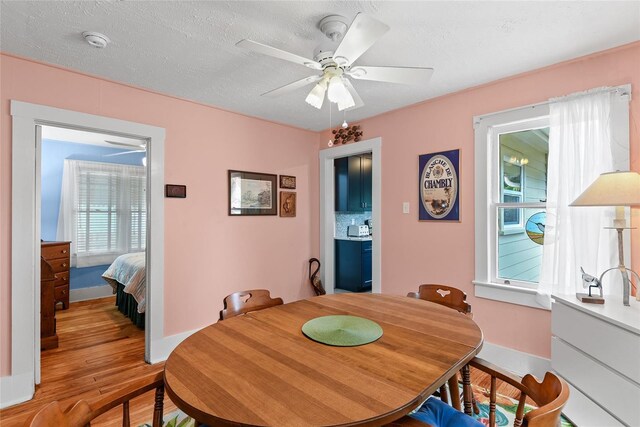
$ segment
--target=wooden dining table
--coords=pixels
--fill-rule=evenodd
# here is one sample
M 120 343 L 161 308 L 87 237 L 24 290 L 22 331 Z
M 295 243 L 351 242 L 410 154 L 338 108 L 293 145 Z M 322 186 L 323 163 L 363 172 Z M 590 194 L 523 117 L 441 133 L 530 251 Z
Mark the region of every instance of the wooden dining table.
M 482 331 L 472 319 L 452 309 L 422 300 L 390 295 L 345 293 L 315 297 L 274 307 L 218 322 L 195 333 L 178 345 L 166 361 L 164 375 L 167 394 L 177 407 L 200 422 L 213 426 L 380 426 L 395 420 L 412 411 L 474 357 L 480 350 L 483 340 Z M 309 339 L 301 331 L 303 324 L 313 318 L 328 315 L 354 315 L 375 321 L 383 328 L 383 335 L 373 343 L 352 347 L 329 346 Z

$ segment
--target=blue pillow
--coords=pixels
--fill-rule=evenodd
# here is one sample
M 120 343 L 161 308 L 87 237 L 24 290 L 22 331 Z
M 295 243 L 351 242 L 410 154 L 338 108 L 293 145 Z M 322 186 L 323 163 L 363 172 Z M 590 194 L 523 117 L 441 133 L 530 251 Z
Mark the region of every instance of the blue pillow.
M 430 397 L 420 408 L 419 410 L 410 415 L 410 417 L 434 427 L 485 427 L 483 424 L 471 417 L 455 409 L 451 406 L 434 397 Z

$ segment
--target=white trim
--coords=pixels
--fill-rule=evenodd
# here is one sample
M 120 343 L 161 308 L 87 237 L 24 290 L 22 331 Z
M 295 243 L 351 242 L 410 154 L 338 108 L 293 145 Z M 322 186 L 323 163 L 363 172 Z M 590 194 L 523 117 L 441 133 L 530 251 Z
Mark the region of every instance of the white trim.
M 527 288 L 520 286 L 513 286 L 489 282 L 473 281 L 474 287 L 474 294 L 476 297 L 489 299 L 536 308 L 550 311 L 550 308 L 543 307 L 536 299 L 537 291 L 532 288 Z
M 172 351 L 183 341 L 191 335 L 201 329 L 192 330 L 170 336 L 164 338 L 164 339 L 156 341 L 154 347 L 154 357 L 149 362 L 153 364 L 161 362 L 166 360 Z
M 374 226 L 372 232 L 372 293 L 378 293 L 382 292 L 381 273 L 382 221 L 381 213 L 382 195 L 382 167 L 381 150 L 382 139 L 378 137 L 372 139 L 323 150 L 319 152 L 320 166 L 320 255 L 323 266 L 320 273 L 327 293 L 334 293 L 335 270 L 334 243 L 335 202 L 334 165 L 334 159 L 343 157 L 372 152 L 372 219 Z
M 544 378 L 545 373 L 551 370 L 551 363 L 550 359 L 545 358 L 524 352 L 505 347 L 485 341 L 481 351 L 478 356 L 496 365 L 521 377 L 529 373 L 540 379 Z
M 39 290 L 39 264 L 40 250 L 38 228 L 40 212 L 36 210 L 37 186 L 40 170 L 35 168 L 37 159 L 36 138 L 36 125 L 49 125 L 98 132 L 147 140 L 149 206 L 147 244 L 147 310 L 145 336 L 145 361 L 156 359 L 154 345 L 161 346 L 163 337 L 164 293 L 163 271 L 164 261 L 164 146 L 165 130 L 158 127 L 100 116 L 11 100 L 12 128 L 12 237 L 11 256 L 12 262 L 11 293 L 12 297 L 11 342 L 12 361 L 11 378 L 30 376 L 29 393 L 23 393 L 21 399 L 33 395 L 36 365 L 35 359 L 40 356 L 35 351 L 39 337 L 35 337 L 35 324 L 39 322 L 39 310 L 36 305 L 36 294 Z M 5 395 L 0 397 L 0 405 L 5 405 Z M 150 293 L 153 286 L 153 299 Z
M 34 378 L 32 373 L 26 373 L 19 375 L 6 376 L 0 378 L 0 410 L 28 400 L 33 399 L 34 389 Z
M 107 285 L 101 285 L 89 287 L 75 289 L 71 289 L 69 293 L 69 301 L 72 302 L 84 301 L 111 296 L 114 294 L 112 285 L 105 284 Z

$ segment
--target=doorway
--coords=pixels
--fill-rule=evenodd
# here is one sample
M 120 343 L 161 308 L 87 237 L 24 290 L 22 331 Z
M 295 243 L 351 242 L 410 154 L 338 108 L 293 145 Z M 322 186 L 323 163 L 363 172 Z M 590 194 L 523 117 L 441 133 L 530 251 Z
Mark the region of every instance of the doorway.
M 50 372 L 54 348 L 57 359 L 67 360 L 71 370 L 77 364 L 87 363 L 109 342 L 111 352 L 119 352 L 130 346 L 130 354 L 144 361 L 144 342 L 146 270 L 145 266 L 147 217 L 146 140 L 74 129 L 43 125 L 40 134 L 40 178 L 40 244 L 41 248 L 40 317 L 40 351 L 41 363 L 44 379 Z
M 146 142 L 147 166 L 146 170 L 147 188 L 146 201 L 149 213 L 146 218 L 146 253 L 145 257 L 147 276 L 145 326 L 145 360 L 151 364 L 164 359 L 166 350 L 163 340 L 164 285 L 163 280 L 164 245 L 164 129 L 142 124 L 11 100 L 12 130 L 12 274 L 11 279 L 12 307 L 21 307 L 11 312 L 11 377 L 11 396 L 3 396 L 2 405 L 19 403 L 31 399 L 40 380 L 40 281 L 41 277 L 40 264 L 41 249 L 40 238 L 40 195 L 41 129 L 45 126 L 99 133 Z
M 378 293 L 382 292 L 381 273 L 381 244 L 382 240 L 381 205 L 382 200 L 381 183 L 381 137 L 320 151 L 320 257 L 325 262 L 321 274 L 327 293 L 335 293 L 336 287 L 335 239 L 336 235 L 335 188 L 335 178 L 334 163 L 335 159 L 368 154 L 371 154 L 371 200 L 372 206 L 369 217 L 373 225 L 371 237 L 371 292 Z

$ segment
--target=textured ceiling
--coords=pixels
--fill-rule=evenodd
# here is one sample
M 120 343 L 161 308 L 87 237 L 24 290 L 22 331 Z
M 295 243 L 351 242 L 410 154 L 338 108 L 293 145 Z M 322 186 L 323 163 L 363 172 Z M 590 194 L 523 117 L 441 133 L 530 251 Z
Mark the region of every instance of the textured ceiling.
M 260 94 L 312 74 L 307 68 L 236 48 L 234 44 L 245 37 L 311 58 L 315 46 L 328 40 L 316 27 L 320 19 L 329 14 L 340 14 L 351 20 L 359 11 L 369 14 L 391 26 L 391 30 L 357 61 L 358 65 L 428 66 L 436 69 L 429 86 L 419 87 L 364 81 L 353 81 L 366 106 L 347 113 L 347 119 L 352 121 L 372 116 L 444 94 L 630 42 L 640 39 L 640 2 L 550 2 L 405 2 L 379 1 L 279 2 L 219 1 L 189 2 L 138 1 L 94 2 L 59 2 L 1 1 L 0 6 L 0 47 L 2 51 L 54 64 L 253 116 L 308 129 L 319 130 L 329 127 L 328 102 L 320 111 L 306 104 L 303 99 L 311 88 L 303 88 L 276 99 L 261 97 Z M 96 49 L 85 43 L 80 34 L 84 31 L 104 32 L 113 41 L 106 49 Z M 333 125 L 343 121 L 334 104 Z

